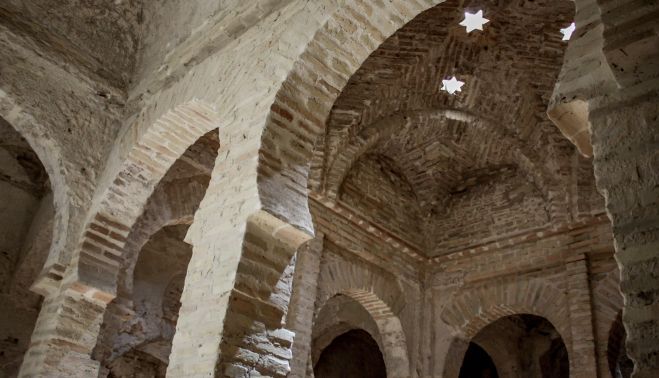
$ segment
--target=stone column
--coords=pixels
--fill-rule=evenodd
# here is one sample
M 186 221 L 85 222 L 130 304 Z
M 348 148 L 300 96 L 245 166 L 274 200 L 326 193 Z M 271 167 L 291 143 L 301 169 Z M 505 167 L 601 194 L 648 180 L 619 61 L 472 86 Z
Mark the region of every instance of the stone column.
M 233 231 L 217 234 L 212 238 L 205 237 L 194 243 L 193 255 L 189 265 L 167 375 L 177 377 L 207 377 L 264 375 L 275 377 L 285 377 L 289 372 L 293 333 L 284 328 L 284 320 L 290 300 L 293 269 L 291 259 L 298 249 L 310 236 L 264 211 L 258 211 L 247 218 L 246 226 L 227 228 Z
M 634 378 L 659 377 L 659 65 L 657 61 L 659 50 L 659 3 L 655 1 L 640 1 L 628 0 L 610 1 L 598 0 L 605 29 L 603 51 L 615 77 L 618 90 L 598 98 L 590 103 L 595 172 L 598 187 L 605 196 L 608 214 L 612 220 L 617 259 L 621 272 L 621 288 L 624 298 L 623 322 L 627 331 L 627 350 L 635 365 Z
M 89 254 L 88 249 L 97 247 L 83 245 L 82 251 L 74 257 L 62 275 L 48 273 L 49 277 L 41 277 L 31 289 L 45 297 L 32 336 L 29 348 L 25 355 L 19 374 L 20 377 L 98 377 L 99 363 L 92 358 L 92 351 L 96 345 L 107 304 L 115 298 L 116 263 L 110 264 Z
M 19 375 L 21 377 L 98 377 L 99 363 L 91 358 L 91 353 L 96 343 L 107 302 L 91 298 L 72 288 L 68 288 L 54 293 L 45 298 L 33 333 L 30 346 L 24 358 Z
M 593 318 L 591 302 L 591 294 L 589 282 L 589 273 L 587 257 L 581 253 L 569 257 L 566 263 L 568 298 L 572 344 L 570 358 L 570 376 L 576 378 L 598 377 L 595 350 L 595 343 L 593 327 Z
M 292 349 L 291 372 L 289 376 L 297 378 L 306 376 L 307 365 L 311 355 L 312 330 L 318 279 L 322 254 L 324 236 L 318 233 L 316 237 L 301 247 L 297 254 L 292 294 L 286 322 L 287 327 L 295 333 Z
M 625 298 L 623 321 L 628 334 L 627 351 L 635 362 L 635 378 L 659 377 L 659 93 L 659 81 L 655 79 L 640 83 L 636 86 L 599 100 L 591 110 L 595 171 L 598 187 L 605 197 L 608 213 L 612 221 L 617 260 L 621 271 L 621 290 Z

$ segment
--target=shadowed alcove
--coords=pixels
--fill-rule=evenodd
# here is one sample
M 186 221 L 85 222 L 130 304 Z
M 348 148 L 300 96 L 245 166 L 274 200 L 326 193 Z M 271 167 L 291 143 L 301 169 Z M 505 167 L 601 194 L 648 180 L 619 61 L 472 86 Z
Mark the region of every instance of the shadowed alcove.
M 350 330 L 334 339 L 322 352 L 319 360 L 314 367 L 314 374 L 316 378 L 345 378 L 352 377 L 375 378 L 387 378 L 386 369 L 383 357 L 375 340 L 371 337 L 369 333 L 363 330 Z

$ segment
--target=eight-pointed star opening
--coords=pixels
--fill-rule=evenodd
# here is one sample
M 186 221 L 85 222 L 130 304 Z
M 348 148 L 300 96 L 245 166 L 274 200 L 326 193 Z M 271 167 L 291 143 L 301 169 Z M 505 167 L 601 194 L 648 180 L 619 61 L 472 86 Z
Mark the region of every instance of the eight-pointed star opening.
M 474 14 L 465 11 L 465 19 L 459 24 L 466 27 L 466 32 L 468 33 L 474 30 L 483 30 L 483 25 L 490 21 L 482 16 L 484 11 L 480 10 Z

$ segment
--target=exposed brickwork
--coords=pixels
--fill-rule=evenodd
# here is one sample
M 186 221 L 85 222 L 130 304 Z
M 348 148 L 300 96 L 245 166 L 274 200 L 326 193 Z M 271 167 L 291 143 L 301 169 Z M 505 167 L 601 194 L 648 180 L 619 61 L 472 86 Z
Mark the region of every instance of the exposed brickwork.
M 129 155 L 124 163 L 123 168 L 101 199 L 97 210 L 88 224 L 81 242 L 77 283 L 105 291 L 112 296 L 115 291 L 114 283 L 128 233 L 156 185 L 175 161 L 201 136 L 217 125 L 214 110 L 201 102 L 192 102 L 168 113 L 142 137 L 142 141 Z M 95 273 L 85 275 L 86 268 Z
M 20 133 L 44 164 L 53 193 L 52 242 L 46 263 L 28 261 L 42 271 L 32 290 L 45 296 L 20 376 L 130 376 L 134 373 L 182 377 L 253 376 L 312 376 L 315 362 L 336 337 L 357 329 L 369 334 L 382 353 L 389 377 L 456 377 L 471 342 L 479 344 L 506 377 L 522 370 L 510 345 L 529 345 L 533 369 L 549 369 L 546 359 L 561 341 L 567 350 L 571 377 L 609 377 L 627 353 L 634 359 L 637 378 L 658 376 L 657 165 L 658 14 L 656 2 L 579 0 L 495 2 L 478 0 L 240 1 L 171 1 L 162 6 L 128 1 L 110 9 L 105 5 L 38 4 L 31 0 L 18 0 L 0 9 L 0 116 Z M 465 12 L 482 8 L 489 20 L 484 30 L 468 34 L 459 24 Z M 527 329 L 497 337 L 523 322 L 521 314 L 541 315 L 546 339 Z M 190 263 L 171 260 L 160 270 L 154 256 L 168 245 L 191 254 Z M 453 97 L 439 90 L 442 80 L 454 75 L 467 84 Z M 24 269 L 3 268 L 0 279 L 33 281 Z M 578 28 L 569 44 L 560 40 L 559 30 L 575 20 Z M 193 144 L 212 129 L 218 131 L 210 145 Z M 158 295 L 144 296 L 144 287 L 157 288 Z M 0 296 L 16 302 L 18 290 Z
M 316 297 L 318 276 L 320 271 L 320 265 L 323 246 L 323 233 L 318 233 L 316 237 L 301 247 L 297 252 L 295 262 L 295 271 L 289 309 L 286 320 L 286 327 L 295 333 L 292 348 L 292 358 L 290 364 L 290 377 L 304 377 L 307 369 L 307 364 L 311 356 L 312 331 Z
M 104 306 L 85 298 L 82 293 L 71 290 L 61 293 L 55 297 L 46 298 L 42 306 L 40 315 L 35 326 L 29 350 L 26 353 L 19 376 L 31 377 L 54 376 L 86 377 L 97 376 L 99 369 L 99 363 L 90 359 L 91 353 L 95 343 L 103 317 Z
M 264 132 L 264 145 L 260 154 L 262 183 L 269 183 L 263 186 L 261 194 L 266 208 L 276 209 L 280 206 L 270 205 L 267 201 L 285 200 L 288 206 L 286 217 L 294 223 L 309 227 L 312 223 L 306 210 L 306 199 L 307 175 L 296 167 L 307 165 L 303 162 L 311 157 L 315 137 L 321 134 L 334 102 L 352 74 L 374 49 L 395 31 L 420 12 L 440 2 L 432 0 L 410 2 L 402 1 L 393 2 L 390 7 L 381 7 L 376 0 L 349 4 L 337 10 L 336 15 L 318 32 L 289 75 L 277 97 Z M 289 118 L 279 116 L 276 109 L 284 109 Z M 318 86 L 313 78 L 322 77 Z M 339 46 L 350 47 L 349 52 Z
M 366 156 L 355 163 L 354 167 L 347 176 L 341 188 L 340 199 L 354 209 L 370 219 L 377 220 L 389 229 L 412 240 L 419 240 L 422 236 L 419 222 L 420 212 L 415 199 L 415 195 L 411 186 L 406 182 L 400 179 L 400 173 L 387 158 L 378 158 L 374 156 Z
M 589 269 L 587 260 L 585 255 L 576 254 L 569 257 L 566 267 L 571 333 L 572 337 L 571 370 L 571 376 L 580 377 L 595 377 L 599 374 L 592 368 L 597 366 L 595 352 L 595 344 L 593 324 L 593 315 L 591 306 L 592 298 L 589 282 Z
M 187 276 L 204 278 L 200 281 L 186 280 L 168 374 L 185 374 L 189 376 L 205 376 L 208 371 L 218 371 L 222 374 L 231 376 L 260 373 L 275 376 L 285 376 L 289 371 L 290 350 L 294 334 L 283 327 L 292 285 L 292 272 L 285 274 L 290 261 L 300 245 L 310 237 L 266 213 L 260 212 L 251 216 L 243 233 L 245 241 L 240 250 L 232 251 L 222 248 L 218 265 L 210 271 L 204 255 L 195 249 Z M 201 312 L 195 309 L 202 304 L 208 309 Z M 209 290 L 200 290 L 196 286 L 206 284 Z M 204 322 L 205 327 L 199 328 L 200 320 Z M 191 295 L 202 295 L 196 298 Z
M 621 325 L 622 296 L 619 289 L 619 273 L 617 267 L 604 275 L 605 278 L 599 280 L 593 283 L 592 292 L 593 298 L 592 298 L 595 328 L 596 349 L 599 375 L 603 377 L 614 377 L 611 373 L 608 356 L 610 352 L 611 344 L 610 335 L 615 324 L 619 319 Z M 619 353 L 615 353 L 617 358 Z
M 211 129 L 213 124 L 212 110 L 199 103 L 193 103 L 167 115 L 157 126 L 151 129 L 152 133 L 145 135 L 143 144 L 129 155 L 124 171 L 115 179 L 114 184 L 99 205 L 100 209 L 88 224 L 80 245 L 80 253 L 75 255 L 60 289 L 64 293 L 71 291 L 83 294 L 87 301 L 96 302 L 100 308 L 101 319 L 105 307 L 115 296 L 119 271 L 124 258 L 124 251 L 131 228 L 125 224 L 131 224 L 135 222 L 156 185 L 170 167 L 203 132 L 204 128 Z M 59 354 L 59 360 L 66 356 L 66 348 L 52 348 L 52 344 L 44 341 L 45 349 L 39 353 L 52 353 Z M 98 332 L 92 332 L 91 337 L 87 342 L 95 344 Z M 55 319 L 37 321 L 43 323 L 60 321 L 56 316 Z M 36 364 L 26 359 L 24 363 L 27 368 Z M 97 325 L 83 323 L 84 327 L 94 329 Z M 41 311 L 40 316 L 52 316 L 47 312 Z M 48 369 L 47 365 L 36 363 L 42 369 Z M 96 366 L 98 362 L 90 361 L 87 365 Z M 31 348 L 41 348 L 34 341 Z M 73 364 L 70 368 L 73 375 L 76 368 Z M 196 135 L 193 130 L 198 130 L 200 135 Z M 57 297 L 65 294 L 52 294 Z M 57 340 L 56 333 L 51 336 Z M 77 353 L 73 347 L 71 353 Z M 34 355 L 29 351 L 27 356 Z M 53 357 L 45 356 L 46 360 Z M 83 302 L 79 306 L 86 306 Z

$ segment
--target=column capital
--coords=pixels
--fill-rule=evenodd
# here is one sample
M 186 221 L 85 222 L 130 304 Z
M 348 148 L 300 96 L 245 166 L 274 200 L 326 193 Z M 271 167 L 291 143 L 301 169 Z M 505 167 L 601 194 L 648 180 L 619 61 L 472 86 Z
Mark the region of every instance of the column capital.
M 252 214 L 248 218 L 248 227 L 253 230 L 257 229 L 271 237 L 272 240 L 278 244 L 278 247 L 282 247 L 293 252 L 297 251 L 302 245 L 313 238 L 314 236 L 278 218 L 267 211 L 263 210 L 259 210 Z

